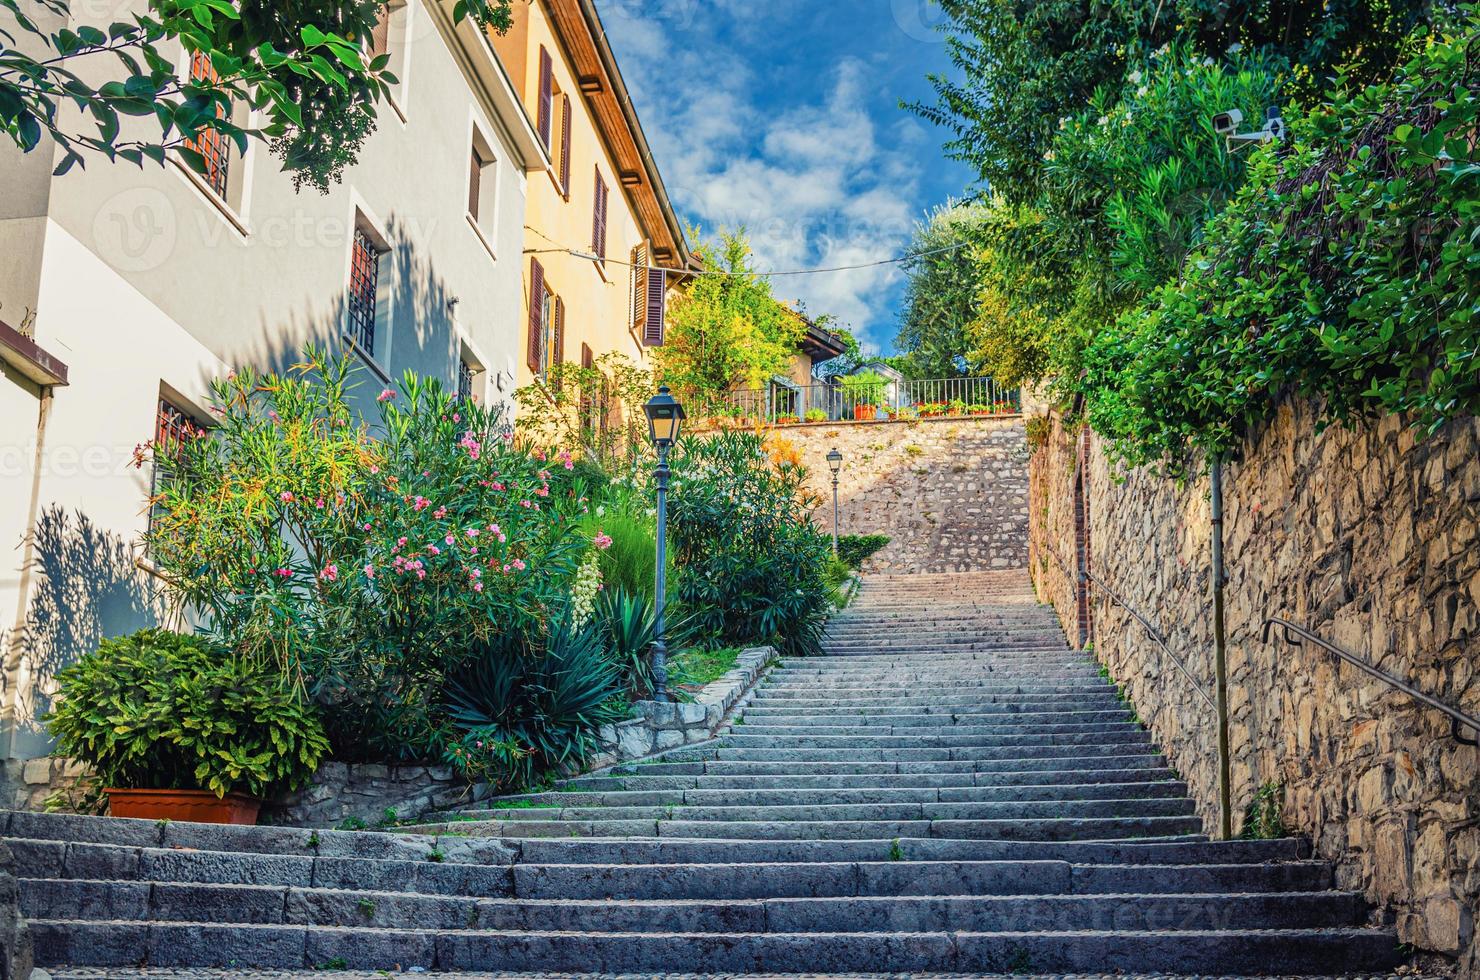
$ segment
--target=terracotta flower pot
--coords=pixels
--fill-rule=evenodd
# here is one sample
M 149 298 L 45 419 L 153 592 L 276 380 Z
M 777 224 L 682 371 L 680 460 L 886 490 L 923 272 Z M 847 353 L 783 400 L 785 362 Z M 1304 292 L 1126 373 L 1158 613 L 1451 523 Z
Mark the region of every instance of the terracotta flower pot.
M 854 409 L 854 416 L 855 420 L 874 420 L 877 416 L 877 410 L 874 406 L 864 405 L 857 405 Z
M 162 790 L 105 788 L 109 801 L 109 812 L 112 816 L 199 823 L 255 825 L 262 800 L 244 794 L 230 793 L 219 799 L 214 792 L 195 790 Z

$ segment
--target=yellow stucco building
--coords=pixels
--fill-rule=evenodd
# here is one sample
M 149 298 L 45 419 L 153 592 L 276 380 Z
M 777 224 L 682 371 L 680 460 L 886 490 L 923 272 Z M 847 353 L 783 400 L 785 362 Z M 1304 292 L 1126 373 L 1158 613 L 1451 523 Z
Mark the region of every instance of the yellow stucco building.
M 521 387 L 543 377 L 554 363 L 587 365 L 607 352 L 617 352 L 646 365 L 651 347 L 661 344 L 667 294 L 690 261 L 690 253 L 592 0 L 515 0 L 511 30 L 490 38 L 551 157 L 549 171 L 529 174 L 524 240 L 523 277 L 525 312 L 518 382 Z

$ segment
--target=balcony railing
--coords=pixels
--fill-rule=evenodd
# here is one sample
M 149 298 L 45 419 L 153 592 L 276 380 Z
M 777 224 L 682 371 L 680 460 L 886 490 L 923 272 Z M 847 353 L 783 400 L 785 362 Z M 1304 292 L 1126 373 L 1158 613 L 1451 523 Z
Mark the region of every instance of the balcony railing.
M 1021 395 L 1019 389 L 1004 387 L 989 377 L 905 381 L 822 383 L 794 387 L 775 384 L 765 389 L 740 389 L 729 393 L 728 413 L 734 417 L 775 424 L 797 424 L 809 422 L 910 420 L 925 418 L 1002 415 L 1021 412 Z

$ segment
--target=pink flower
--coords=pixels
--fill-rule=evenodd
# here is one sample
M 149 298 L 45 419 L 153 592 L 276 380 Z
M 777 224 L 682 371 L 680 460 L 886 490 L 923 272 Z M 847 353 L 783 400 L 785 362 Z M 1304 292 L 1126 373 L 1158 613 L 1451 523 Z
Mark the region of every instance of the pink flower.
M 477 528 L 469 528 L 465 530 L 466 536 L 470 538 L 474 538 L 478 537 L 480 532 Z
M 521 507 L 530 508 L 532 507 L 532 502 L 528 500 L 521 500 L 520 503 Z
M 373 565 L 368 564 L 364 566 L 364 574 L 367 579 L 375 579 L 375 570 Z
M 482 593 L 484 589 L 483 583 L 479 582 L 475 582 L 473 585 L 473 590 L 477 593 Z
M 419 495 L 414 498 L 413 505 L 415 512 L 419 512 L 430 506 L 431 501 Z
M 604 550 L 610 547 L 613 543 L 613 539 L 600 530 L 593 539 L 593 543 L 599 550 Z
M 294 495 L 288 491 L 284 491 L 280 493 L 279 497 L 282 502 L 287 503 L 294 501 Z
M 390 388 L 385 388 L 377 398 L 377 403 L 383 403 L 395 399 L 397 396 L 395 391 Z
M 449 533 L 444 539 L 446 544 L 450 546 L 455 544 L 455 539 L 454 535 Z
M 325 503 L 324 498 L 320 497 L 316 499 L 315 506 L 318 509 L 322 509 L 325 507 Z
M 292 573 L 288 568 L 279 568 L 273 573 L 282 578 L 290 577 Z
M 429 545 L 426 550 L 431 554 L 435 556 L 441 553 L 439 548 L 435 545 Z
M 378 474 L 380 471 L 379 467 L 373 464 L 370 468 L 370 474 L 374 475 Z
M 444 506 L 438 508 L 433 514 L 433 518 L 440 520 L 446 517 L 447 513 L 447 508 Z
M 319 577 L 322 581 L 332 582 L 337 581 L 338 575 L 338 569 L 336 564 L 329 564 L 320 572 Z
M 367 532 L 371 531 L 373 526 L 371 522 L 366 522 L 363 526 L 363 530 Z

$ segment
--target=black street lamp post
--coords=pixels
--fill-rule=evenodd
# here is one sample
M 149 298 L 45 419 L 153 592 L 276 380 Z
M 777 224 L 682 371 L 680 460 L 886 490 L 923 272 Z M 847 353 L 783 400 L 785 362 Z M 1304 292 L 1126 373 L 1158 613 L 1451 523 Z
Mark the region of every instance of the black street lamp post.
M 839 495 L 839 475 L 843 459 L 842 454 L 834 447 L 829 451 L 826 458 L 832 473 L 833 505 L 833 525 L 832 529 L 833 543 L 833 551 L 835 558 L 839 551 L 839 537 L 838 533 L 839 515 L 838 499 Z
M 667 652 L 665 637 L 667 491 L 670 477 L 668 458 L 669 451 L 679 438 L 682 422 L 686 415 L 682 405 L 673 398 L 668 387 L 664 384 L 644 406 L 650 428 L 650 435 L 657 452 L 657 466 L 655 472 L 657 495 L 656 526 L 656 590 L 654 606 L 654 637 L 652 659 L 654 683 L 653 699 L 659 702 L 667 701 Z

